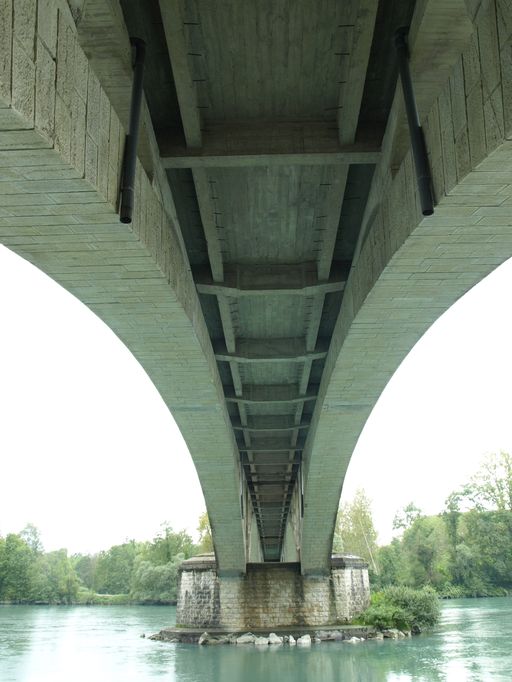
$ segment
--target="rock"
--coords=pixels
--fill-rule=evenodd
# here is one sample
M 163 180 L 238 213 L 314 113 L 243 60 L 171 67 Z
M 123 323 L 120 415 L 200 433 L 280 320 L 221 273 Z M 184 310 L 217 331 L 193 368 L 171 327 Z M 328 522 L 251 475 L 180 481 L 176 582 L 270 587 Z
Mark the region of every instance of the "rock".
M 321 637 L 315 636 L 313 641 L 315 642 L 313 643 L 321 643 L 322 641 Z
M 317 631 L 314 636 L 318 638 L 322 641 L 341 641 L 343 638 L 343 634 L 338 630 L 331 630 L 327 631 Z
M 291 636 L 290 634 L 288 641 L 288 643 L 291 647 L 292 646 L 296 645 L 296 641 L 292 634 Z
M 284 635 L 282 638 L 284 644 L 288 644 L 290 639 L 290 636 L 288 635 Z
M 311 642 L 311 637 L 309 634 L 305 634 L 297 639 L 297 645 L 302 646 L 311 646 L 312 640 Z
M 382 631 L 383 637 L 386 638 L 390 638 L 394 639 L 403 638 L 404 636 L 402 632 L 395 628 L 390 628 Z
M 281 645 L 283 644 L 284 638 L 279 636 L 274 633 L 270 633 L 268 639 L 268 643 L 271 645 Z
M 251 633 L 247 633 L 246 634 L 239 636 L 236 640 L 236 645 L 254 644 L 256 639 L 256 636 Z
M 199 646 L 200 645 L 204 645 L 208 644 L 209 640 L 209 634 L 205 631 L 200 637 L 198 641 Z
M 146 636 L 143 632 L 140 636 L 142 638 L 146 638 Z
M 419 625 L 415 624 L 414 624 L 411 629 L 412 636 L 413 635 L 417 635 L 421 634 L 421 629 Z
M 374 632 L 369 634 L 368 637 L 369 639 L 382 640 L 384 639 L 383 633 L 379 631 L 378 632 Z
M 254 644 L 257 646 L 268 646 L 269 642 L 269 639 L 265 637 L 256 637 L 255 640 Z
M 343 640 L 349 643 L 358 643 L 363 640 L 355 636 L 352 637 L 346 640 Z

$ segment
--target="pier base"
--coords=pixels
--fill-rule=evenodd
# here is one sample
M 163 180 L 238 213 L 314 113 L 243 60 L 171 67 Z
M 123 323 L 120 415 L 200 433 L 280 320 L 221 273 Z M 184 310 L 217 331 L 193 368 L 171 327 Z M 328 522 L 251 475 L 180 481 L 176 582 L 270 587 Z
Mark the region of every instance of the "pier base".
M 336 556 L 332 558 L 330 576 L 308 577 L 301 575 L 299 563 L 271 563 L 248 564 L 246 575 L 233 577 L 218 577 L 214 555 L 202 555 L 183 562 L 180 568 L 177 611 L 177 625 L 192 628 L 222 628 L 236 630 L 271 628 L 299 625 L 306 626 L 322 626 L 348 622 L 368 607 L 370 592 L 367 564 L 360 558 L 352 556 Z

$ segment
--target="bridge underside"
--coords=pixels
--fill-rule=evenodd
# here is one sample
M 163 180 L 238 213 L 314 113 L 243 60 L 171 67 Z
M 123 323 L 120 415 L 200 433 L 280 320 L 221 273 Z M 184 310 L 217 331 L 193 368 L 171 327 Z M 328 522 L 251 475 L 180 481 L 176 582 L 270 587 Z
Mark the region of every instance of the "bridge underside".
M 421 335 L 454 301 L 512 253 L 508 207 L 512 200 L 511 11 L 507 3 L 452 0 L 360 0 L 356 2 L 229 1 L 133 0 L 18 0 L 1 4 L 0 131 L 0 220 L 2 241 L 59 281 L 106 321 L 141 362 L 171 410 L 187 442 L 198 471 L 212 524 L 220 574 L 243 573 L 247 561 L 300 561 L 304 573 L 328 572 L 332 534 L 343 478 L 360 431 L 390 376 Z M 424 221 L 419 213 L 392 46 L 394 29 L 409 23 L 412 66 L 433 176 L 437 213 Z M 115 215 L 131 80 L 129 33 L 148 42 L 142 133 L 133 230 L 118 223 Z

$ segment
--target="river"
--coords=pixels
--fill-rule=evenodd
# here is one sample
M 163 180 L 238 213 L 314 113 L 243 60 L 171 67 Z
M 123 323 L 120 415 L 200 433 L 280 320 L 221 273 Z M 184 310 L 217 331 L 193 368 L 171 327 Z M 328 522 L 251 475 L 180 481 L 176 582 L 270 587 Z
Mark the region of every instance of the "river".
M 512 598 L 474 600 L 456 600 L 443 603 L 441 623 L 434 632 L 407 640 L 357 643 L 325 642 L 308 648 L 268 647 L 262 650 L 254 647 L 179 645 L 155 642 L 143 637 L 173 623 L 175 610 L 163 607 L 86 607 L 0 606 L 0 682 L 168 682 L 306 682 L 405 682 L 410 680 L 462 682 L 471 681 L 510 681 L 512 677 Z

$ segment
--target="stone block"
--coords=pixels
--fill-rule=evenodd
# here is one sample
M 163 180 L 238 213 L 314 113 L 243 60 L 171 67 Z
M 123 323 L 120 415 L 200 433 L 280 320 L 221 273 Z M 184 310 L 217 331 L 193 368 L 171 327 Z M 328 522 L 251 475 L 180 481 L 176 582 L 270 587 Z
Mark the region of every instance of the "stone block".
M 88 133 L 86 135 L 85 158 L 85 178 L 95 189 L 98 181 L 98 147 L 96 143 Z
M 75 51 L 76 37 L 68 23 L 66 18 L 62 12 L 59 12 L 58 19 L 57 56 L 56 90 L 65 105 L 70 109 L 72 102 L 72 93 L 75 87 Z
M 498 30 L 498 37 L 501 50 L 510 42 L 512 35 L 512 0 L 496 0 L 496 10 Z
M 474 87 L 467 97 L 468 136 L 469 140 L 471 164 L 472 169 L 475 169 L 478 165 L 486 156 L 486 149 L 485 126 L 482 92 L 481 87 Z
M 70 154 L 71 163 L 82 178 L 85 173 L 85 159 L 86 137 L 86 103 L 81 97 L 78 91 L 74 90 L 72 97 L 72 105 L 71 110 L 72 128 Z
M 500 53 L 502 77 L 502 91 L 503 105 L 504 127 L 504 135 L 506 139 L 512 139 L 512 44 L 508 44 L 503 46 Z
M 38 0 L 37 27 L 37 34 L 48 50 L 52 57 L 56 58 L 57 48 L 58 16 L 57 3 L 53 0 Z
M 37 10 L 37 0 L 14 0 L 13 7 L 14 7 L 13 28 L 14 35 L 28 58 L 33 62 L 35 61 L 35 37 Z
M 451 107 L 452 111 L 454 135 L 456 139 L 467 126 L 465 89 L 464 79 L 463 62 L 462 57 L 460 57 L 453 70 L 450 80 Z
M 458 181 L 465 177 L 471 170 L 471 163 L 469 142 L 467 130 L 463 129 L 455 140 L 455 151 L 457 175 Z
M 447 84 L 441 93 L 438 100 L 442 149 L 445 190 L 447 193 L 453 188 L 457 181 L 454 138 L 453 123 L 449 85 Z
M 484 100 L 486 100 L 496 89 L 500 85 L 501 79 L 498 34 L 496 22 L 496 16 L 493 2 L 487 11 L 483 12 L 478 22 L 478 37 L 480 57 L 482 86 L 483 90 Z
M 87 100 L 87 133 L 96 144 L 97 146 L 100 141 L 100 109 L 101 89 L 98 78 L 92 69 L 89 69 L 88 77 Z
M 35 63 L 23 48 L 15 37 L 13 43 L 12 70 L 12 105 L 23 118 L 27 128 L 33 127 L 35 107 Z
M 63 161 L 67 163 L 71 163 L 71 120 L 70 111 L 58 93 L 57 93 L 55 103 L 55 148 L 59 153 Z
M 503 142 L 504 136 L 503 104 L 501 88 L 496 88 L 494 91 L 484 103 L 484 113 L 485 135 L 487 154 L 491 153 Z
M 55 62 L 45 45 L 38 38 L 37 45 L 36 72 L 35 95 L 35 127 L 52 142 L 54 138 L 55 122 L 55 79 L 56 69 Z
M 478 35 L 476 31 L 471 37 L 469 45 L 463 54 L 463 65 L 466 96 L 476 87 L 481 87 L 481 76 L 480 55 L 478 39 Z
M 11 103 L 11 80 L 12 58 L 12 0 L 0 0 L 0 107 L 8 107 Z

